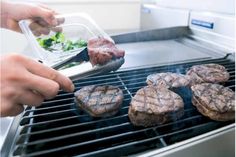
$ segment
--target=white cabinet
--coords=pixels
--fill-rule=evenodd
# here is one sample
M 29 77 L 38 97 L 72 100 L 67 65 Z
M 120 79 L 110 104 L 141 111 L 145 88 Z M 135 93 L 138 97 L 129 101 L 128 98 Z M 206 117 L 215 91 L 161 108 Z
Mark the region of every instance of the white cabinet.
M 136 30 L 140 28 L 140 15 L 141 1 L 139 0 L 52 0 L 54 1 L 38 0 L 42 2 L 43 2 L 52 8 L 56 10 L 61 13 L 83 12 L 84 12 L 90 15 L 100 27 L 106 31 L 119 31 Z
M 145 5 L 142 5 L 141 14 L 141 29 L 145 30 L 148 29 L 153 29 L 170 27 L 179 26 L 187 26 L 188 24 L 189 12 L 188 10 L 180 9 L 174 9 L 162 7 L 159 7 L 155 5 L 146 4 L 147 5 L 143 4 Z
M 145 29 L 160 28 L 178 26 L 187 26 L 188 24 L 189 17 L 189 13 L 193 11 L 200 12 L 206 12 L 231 16 L 235 16 L 235 0 L 207 0 L 203 1 L 195 0 L 155 0 L 155 4 L 144 4 L 142 5 L 141 14 L 141 29 Z
M 156 5 L 159 6 L 172 8 L 187 9 L 197 11 L 201 11 L 214 12 L 226 14 L 235 14 L 235 0 L 197 0 L 156 0 Z

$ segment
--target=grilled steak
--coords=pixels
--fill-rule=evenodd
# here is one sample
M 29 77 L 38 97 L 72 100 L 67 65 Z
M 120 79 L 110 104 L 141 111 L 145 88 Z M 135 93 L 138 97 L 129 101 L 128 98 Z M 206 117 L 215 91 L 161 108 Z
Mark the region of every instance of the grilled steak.
M 96 38 L 93 38 L 88 41 L 88 46 L 87 44 L 89 59 L 90 57 L 90 63 L 91 61 L 92 65 L 98 65 L 96 64 L 103 65 L 107 63 L 113 59 L 124 57 L 125 51 L 117 48 L 114 43 L 107 39 L 100 37 Z
M 175 87 L 175 88 L 177 87 L 188 86 L 190 82 L 190 78 L 191 77 L 180 74 L 172 73 L 169 72 L 165 73 L 160 73 L 152 74 L 148 76 L 146 81 L 148 85 L 154 85 L 160 87 L 172 88 Z
M 230 77 L 228 72 L 227 71 L 224 66 L 216 64 L 205 64 L 201 65 L 196 65 L 190 68 L 191 69 L 187 71 L 187 76 L 188 74 L 191 78 L 191 85 L 202 83 L 215 83 L 226 82 L 229 78 Z
M 114 115 L 118 112 L 120 108 L 123 101 L 123 94 L 122 90 L 117 87 L 108 85 L 102 86 L 98 86 L 93 85 L 89 86 L 86 86 L 80 89 L 79 91 L 75 92 L 75 95 L 78 106 L 83 110 L 90 114 L 91 116 L 96 117 L 106 117 Z
M 195 105 L 200 113 L 201 113 L 205 116 L 217 121 L 221 121 L 234 120 L 235 116 L 235 94 L 230 88 L 217 84 L 206 83 L 202 83 L 202 84 L 195 85 L 191 87 L 192 93 L 193 93 L 192 100 L 193 105 Z
M 184 105 L 183 101 L 181 97 L 175 93 L 171 91 L 166 88 L 157 88 L 153 86 L 147 86 L 138 90 L 136 94 L 132 99 L 130 105 L 128 114 L 129 116 L 130 121 L 136 126 L 143 126 L 145 127 L 152 126 L 165 123 L 172 120 L 176 120 L 182 116 L 183 116 L 184 112 Z

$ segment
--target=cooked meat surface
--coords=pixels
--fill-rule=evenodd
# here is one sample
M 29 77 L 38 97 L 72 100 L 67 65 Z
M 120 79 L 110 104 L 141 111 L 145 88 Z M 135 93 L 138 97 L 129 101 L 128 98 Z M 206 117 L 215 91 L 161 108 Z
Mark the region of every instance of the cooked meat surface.
M 107 63 L 113 59 L 124 57 L 125 53 L 125 51 L 117 48 L 114 43 L 107 39 L 102 37 L 96 37 L 98 38 L 93 38 L 88 41 L 88 46 L 87 44 L 89 59 L 90 57 L 90 63 L 91 61 L 92 65 L 103 65 Z
M 154 85 L 160 87 L 173 88 L 185 86 L 188 86 L 190 82 L 190 77 L 185 75 L 179 74 L 168 72 L 166 73 L 160 73 L 152 74 L 148 76 L 146 81 L 148 85 Z
M 172 120 L 176 120 L 182 116 L 183 116 L 184 112 L 184 105 L 183 101 L 181 97 L 175 93 L 171 91 L 166 88 L 157 88 L 153 86 L 147 86 L 138 90 L 136 94 L 132 99 L 130 105 L 128 114 L 129 116 L 130 121 L 136 126 L 143 126 L 145 127 L 152 126 L 165 123 Z
M 78 106 L 83 110 L 90 114 L 91 116 L 96 117 L 106 117 L 115 115 L 119 110 L 123 101 L 123 94 L 122 90 L 117 87 L 109 85 L 100 86 L 92 85 L 90 86 L 86 86 L 75 92 L 75 95 Z
M 202 84 L 195 85 L 191 87 L 192 93 L 193 93 L 192 100 L 193 105 L 195 105 L 200 113 L 201 113 L 205 116 L 217 121 L 223 121 L 234 120 L 235 116 L 235 94 L 230 88 L 217 84 L 206 83 L 202 83 Z
M 229 74 L 225 68 L 224 66 L 217 64 L 204 64 L 202 65 L 198 65 L 192 66 L 187 72 L 187 76 L 188 74 L 191 78 L 191 85 L 202 83 L 216 83 L 225 82 L 229 79 L 230 75 Z

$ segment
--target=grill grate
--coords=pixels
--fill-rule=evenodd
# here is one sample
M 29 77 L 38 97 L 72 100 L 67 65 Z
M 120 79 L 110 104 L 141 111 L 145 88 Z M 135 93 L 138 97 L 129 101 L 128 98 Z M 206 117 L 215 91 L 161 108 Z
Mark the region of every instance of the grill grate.
M 117 86 L 123 90 L 124 96 L 123 106 L 119 112 L 114 117 L 104 118 L 92 118 L 82 111 L 78 110 L 75 106 L 73 94 L 60 91 L 56 98 L 50 101 L 44 102 L 42 106 L 35 108 L 27 108 L 20 122 L 22 128 L 19 132 L 15 145 L 13 147 L 13 156 L 73 156 L 77 155 L 82 156 L 124 156 L 152 149 L 158 149 L 175 143 L 227 125 L 234 122 L 219 122 L 213 121 L 201 115 L 191 103 L 191 93 L 189 89 L 185 88 L 181 88 L 174 90 L 183 98 L 185 105 L 185 113 L 183 117 L 177 121 L 165 124 L 147 128 L 139 127 L 134 127 L 130 122 L 128 116 L 128 108 L 131 98 L 137 90 L 146 85 L 145 82 L 147 75 L 157 72 L 176 72 L 184 74 L 186 70 L 193 65 L 207 63 L 215 63 L 220 64 L 226 67 L 230 74 L 230 80 L 224 84 L 235 91 L 235 63 L 227 59 L 215 59 L 210 60 L 165 66 L 146 68 L 117 72 L 104 75 L 95 76 L 74 82 L 77 90 L 84 86 L 95 84 L 103 85 L 105 84 Z

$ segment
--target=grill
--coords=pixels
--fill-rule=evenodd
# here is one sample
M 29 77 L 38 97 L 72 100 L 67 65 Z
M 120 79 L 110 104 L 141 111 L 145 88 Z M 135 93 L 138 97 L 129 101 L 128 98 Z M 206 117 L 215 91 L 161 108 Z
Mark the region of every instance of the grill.
M 202 134 L 222 127 L 235 122 L 219 122 L 211 120 L 201 115 L 191 103 L 191 91 L 187 88 L 181 88 L 173 90 L 183 98 L 185 106 L 184 108 L 185 112 L 183 117 L 177 121 L 171 122 L 165 124 L 147 128 L 133 126 L 130 122 L 128 116 L 128 109 L 132 96 L 134 96 L 137 90 L 146 85 L 146 77 L 150 74 L 158 72 L 172 72 L 185 74 L 187 69 L 194 65 L 208 63 L 216 63 L 225 66 L 230 74 L 230 79 L 224 85 L 235 91 L 235 63 L 227 57 L 223 58 L 206 60 L 192 62 L 175 64 L 171 65 L 155 66 L 144 68 L 139 68 L 110 73 L 105 75 L 99 75 L 79 80 L 74 81 L 77 90 L 88 85 L 112 85 L 117 86 L 124 91 L 124 100 L 119 113 L 112 117 L 106 118 L 93 118 L 77 108 L 74 102 L 74 97 L 72 93 L 66 93 L 61 90 L 55 99 L 44 102 L 42 106 L 35 108 L 27 108 L 20 120 L 20 125 L 17 129 L 14 140 L 9 153 L 13 156 L 22 156 L 26 157 L 33 156 L 97 156 L 124 156 L 138 153 L 154 149 L 160 149 L 176 143 Z

